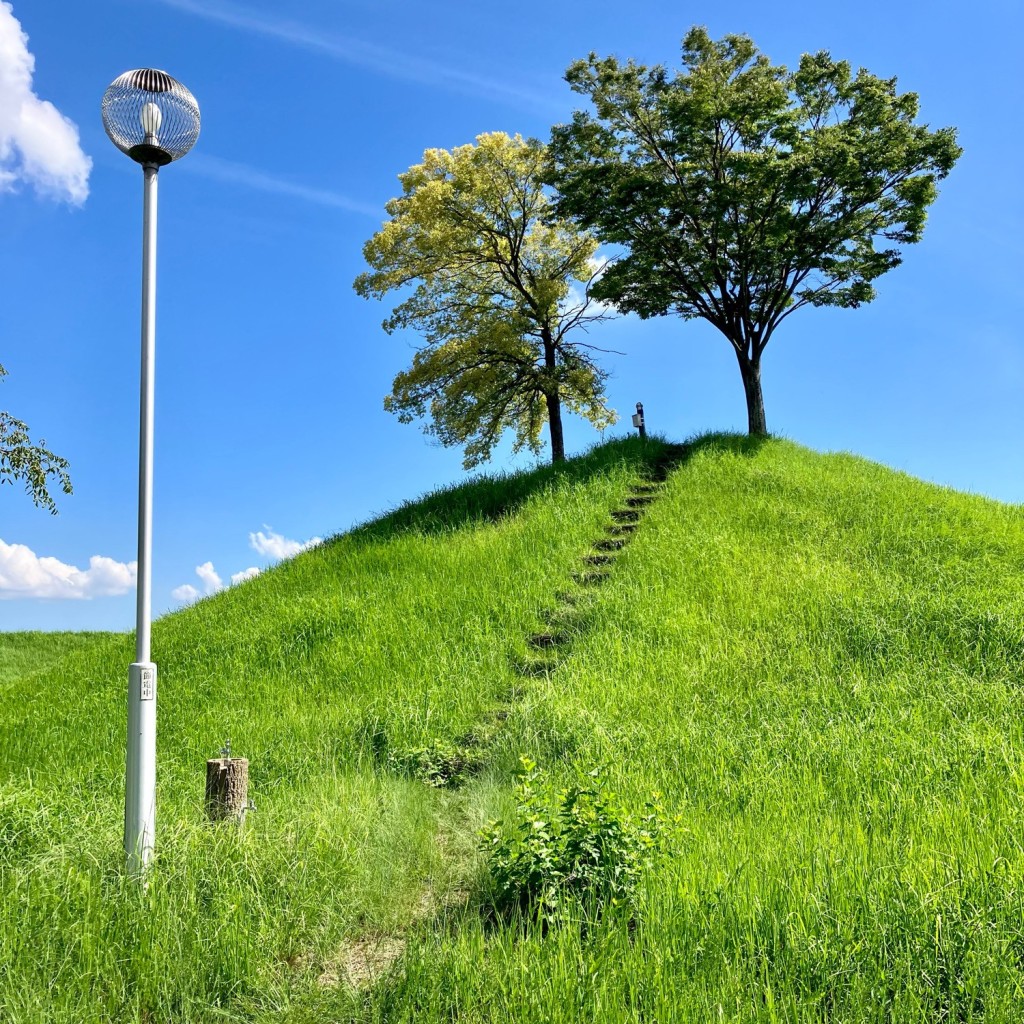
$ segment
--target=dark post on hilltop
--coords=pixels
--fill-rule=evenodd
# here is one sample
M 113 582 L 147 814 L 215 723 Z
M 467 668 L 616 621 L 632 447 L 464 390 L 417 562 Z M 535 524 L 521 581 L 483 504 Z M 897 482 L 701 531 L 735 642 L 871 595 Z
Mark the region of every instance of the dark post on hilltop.
M 638 430 L 640 438 L 646 439 L 646 430 L 643 405 L 641 402 L 636 402 L 636 412 L 632 417 L 632 423 Z

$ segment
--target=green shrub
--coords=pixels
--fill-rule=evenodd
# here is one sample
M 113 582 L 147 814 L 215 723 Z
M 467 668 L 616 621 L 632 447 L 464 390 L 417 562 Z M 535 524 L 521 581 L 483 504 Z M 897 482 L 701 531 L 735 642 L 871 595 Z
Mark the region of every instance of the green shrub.
M 459 745 L 440 740 L 433 740 L 427 745 L 403 749 L 388 754 L 388 765 L 393 771 L 413 777 L 435 788 L 455 788 L 466 782 L 468 778 L 480 771 L 484 763 L 481 753 L 467 745 Z
M 481 834 L 481 849 L 487 853 L 493 909 L 499 917 L 539 918 L 546 926 L 557 923 L 572 909 L 593 920 L 606 910 L 622 907 L 635 919 L 638 909 L 638 887 L 643 873 L 664 848 L 668 832 L 666 818 L 657 793 L 645 804 L 644 813 L 637 821 L 626 814 L 608 788 L 602 769 L 591 771 L 584 783 L 557 790 L 535 763 L 524 757 L 514 818 L 491 823 Z

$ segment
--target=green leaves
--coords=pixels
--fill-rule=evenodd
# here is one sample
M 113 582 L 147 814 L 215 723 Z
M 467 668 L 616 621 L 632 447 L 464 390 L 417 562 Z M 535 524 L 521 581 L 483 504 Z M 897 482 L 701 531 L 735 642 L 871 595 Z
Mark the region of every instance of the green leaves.
M 571 123 L 553 128 L 546 178 L 559 192 L 556 211 L 628 251 L 593 289 L 596 297 L 644 317 L 672 314 L 706 319 L 724 333 L 742 362 L 756 366 L 776 327 L 795 310 L 808 304 L 854 307 L 874 297 L 871 281 L 900 263 L 898 246 L 919 241 L 938 181 L 950 171 L 961 153 L 952 127 L 934 131 L 913 122 L 919 112 L 916 94 L 896 92 L 896 79 L 882 79 L 822 52 L 803 56 L 796 72 L 771 64 L 748 37 L 731 35 L 714 42 L 704 28 L 693 28 L 682 43 L 682 69 L 671 77 L 665 68 L 591 56 L 569 67 L 565 80 L 592 104 L 593 112 L 576 112 Z
M 515 431 L 515 448 L 540 452 L 543 425 L 550 422 L 555 458 L 561 454 L 560 411 L 563 405 L 602 428 L 615 420 L 604 402 L 604 374 L 588 354 L 591 347 L 572 341 L 570 331 L 606 317 L 589 302 L 597 240 L 553 213 L 541 176 L 547 150 L 538 142 L 494 132 L 478 136 L 475 145 L 425 151 L 423 161 L 399 176 L 404 192 L 386 205 L 391 219 L 365 244 L 364 255 L 372 271 L 359 275 L 353 287 L 364 297 L 381 298 L 391 291 L 412 288 L 384 322 L 384 330 L 413 329 L 425 338 L 409 369 L 398 374 L 384 406 L 405 422 L 428 416 L 427 430 L 445 445 L 463 445 L 467 469 L 486 460 L 506 429 Z
M 483 767 L 484 761 L 482 753 L 470 745 L 454 743 L 436 738 L 425 744 L 388 752 L 387 763 L 391 769 L 410 776 L 434 788 L 458 788 Z
M 23 480 L 26 492 L 37 507 L 44 507 L 53 514 L 57 514 L 56 504 L 49 493 L 48 484 L 51 480 L 57 483 L 65 494 L 71 494 L 72 490 L 67 461 L 46 448 L 44 439 L 36 443 L 30 439 L 28 425 L 0 409 L 0 484 L 12 484 L 16 480 Z M 6 370 L 0 365 L 0 380 L 6 375 Z
M 481 833 L 481 849 L 487 853 L 495 910 L 500 915 L 521 914 L 529 918 L 537 917 L 547 925 L 558 923 L 568 909 L 579 908 L 597 917 L 610 908 L 625 908 L 632 914 L 636 914 L 639 882 L 655 856 L 664 850 L 670 826 L 657 794 L 647 803 L 641 819 L 635 820 L 622 811 L 600 768 L 589 772 L 584 782 L 557 790 L 535 763 L 524 756 L 514 818 L 505 822 L 493 822 Z

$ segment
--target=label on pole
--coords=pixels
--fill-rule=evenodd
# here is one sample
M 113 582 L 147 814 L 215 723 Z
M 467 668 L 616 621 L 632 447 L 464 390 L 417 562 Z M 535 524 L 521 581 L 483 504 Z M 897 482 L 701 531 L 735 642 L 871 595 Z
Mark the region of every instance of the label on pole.
M 151 700 L 155 699 L 155 671 L 150 668 L 143 668 L 140 673 L 140 700 Z

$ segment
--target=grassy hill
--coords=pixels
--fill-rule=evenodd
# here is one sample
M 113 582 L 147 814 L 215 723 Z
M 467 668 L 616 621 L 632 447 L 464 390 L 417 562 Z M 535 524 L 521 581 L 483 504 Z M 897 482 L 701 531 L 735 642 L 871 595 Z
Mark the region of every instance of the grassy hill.
M 476 482 L 428 497 L 155 624 L 154 657 L 160 666 L 158 860 L 145 889 L 121 878 L 125 675 L 134 650 L 130 636 L 86 636 L 33 675 L 12 634 L 0 650 L 0 850 L 0 1021 L 96 1021 L 1019 1021 L 1024 1018 L 1024 695 L 1024 513 L 1018 508 L 932 486 L 849 455 L 819 455 L 787 442 L 709 436 L 678 452 L 660 442 L 616 441 L 560 468 Z M 490 893 L 476 835 L 488 820 L 510 816 L 521 754 L 566 786 L 602 768 L 625 808 L 639 810 L 656 790 L 677 822 L 668 853 L 644 874 L 636 915 L 610 912 L 589 928 L 503 925 L 486 912 Z M 243 829 L 203 824 L 204 763 L 227 739 L 249 762 L 256 810 Z M 663 486 L 644 484 L 675 456 Z
M 0 685 L 53 664 L 63 657 L 89 648 L 111 634 L 85 632 L 81 633 L 0 632 Z

